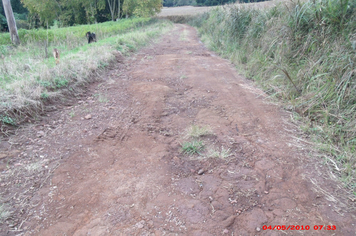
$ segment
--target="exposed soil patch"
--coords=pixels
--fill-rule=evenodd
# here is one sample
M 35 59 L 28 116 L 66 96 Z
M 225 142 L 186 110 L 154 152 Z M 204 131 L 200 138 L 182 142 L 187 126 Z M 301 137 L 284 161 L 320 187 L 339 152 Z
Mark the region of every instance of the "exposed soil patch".
M 75 104 L 52 113 L 42 121 L 19 131 L 17 136 L 2 144 L 1 168 L 3 197 L 14 206 L 15 217 L 7 219 L 2 225 L 1 235 L 213 235 L 295 235 L 299 234 L 322 235 L 355 235 L 355 203 L 346 197 L 337 183 L 324 177 L 327 169 L 309 157 L 296 126 L 291 123 L 289 114 L 267 100 L 265 94 L 236 72 L 229 62 L 215 55 L 200 42 L 194 29 L 185 25 L 176 25 L 172 31 L 164 36 L 159 43 L 146 48 L 128 59 L 120 60 L 103 76 L 104 82 L 90 86 L 90 93 Z M 200 154 L 189 155 L 182 153 L 181 147 L 188 128 L 192 126 L 209 127 L 210 132 L 196 138 L 205 145 Z M 264 226 L 287 225 L 310 226 L 308 233 L 304 230 L 262 230 Z M 336 226 L 336 230 L 313 230 L 314 225 Z M 209 150 L 215 151 L 216 155 L 209 155 Z M 16 190 L 15 185 L 22 191 Z

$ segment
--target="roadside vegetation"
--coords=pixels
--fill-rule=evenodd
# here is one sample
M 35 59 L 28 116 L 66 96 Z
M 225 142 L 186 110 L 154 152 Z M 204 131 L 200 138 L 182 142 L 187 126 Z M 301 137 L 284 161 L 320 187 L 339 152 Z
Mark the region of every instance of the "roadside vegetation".
M 17 47 L 13 47 L 9 45 L 0 45 L 0 127 L 4 133 L 7 127 L 16 126 L 29 119 L 35 118 L 44 108 L 46 104 L 70 97 L 75 97 L 81 90 L 83 85 L 91 81 L 100 80 L 99 71 L 105 69 L 115 57 L 119 53 L 127 55 L 145 45 L 170 28 L 171 24 L 167 21 L 157 20 L 151 20 L 147 18 L 137 18 L 92 25 L 86 25 L 67 28 L 53 29 L 48 31 L 49 38 L 47 42 L 45 30 L 24 30 L 24 43 Z M 85 36 L 85 32 L 95 30 L 98 42 L 89 45 Z M 60 53 L 60 62 L 57 66 L 52 55 L 53 48 L 57 48 Z
M 170 7 L 189 6 L 200 6 L 198 7 L 205 6 L 211 6 L 224 5 L 230 3 L 246 3 L 257 2 L 270 1 L 268 0 L 163 0 L 163 6 L 166 7 Z
M 260 84 L 271 97 L 287 100 L 286 108 L 294 113 L 294 119 L 303 120 L 303 129 L 315 143 L 325 161 L 329 163 L 345 184 L 356 196 L 356 68 L 356 2 L 345 0 L 316 0 L 303 3 L 296 3 L 290 2 L 267 9 L 260 10 L 233 5 L 215 8 L 209 12 L 190 20 L 190 24 L 197 27 L 203 40 L 209 47 L 235 63 L 239 70 L 249 78 Z
M 69 27 L 59 28 L 54 26 L 50 29 L 36 29 L 28 30 L 22 29 L 18 30 L 19 37 L 22 44 L 35 43 L 47 43 L 60 44 L 60 43 L 72 41 L 72 44 L 79 43 L 85 43 L 85 35 L 87 31 L 95 32 L 99 39 L 105 38 L 119 33 L 123 33 L 129 29 L 137 26 L 141 26 L 150 20 L 150 18 L 134 18 L 130 19 L 124 19 L 119 22 L 115 22 L 111 21 L 108 22 L 89 25 L 82 25 Z M 9 33 L 0 33 L 0 45 L 12 44 L 11 43 L 10 37 Z

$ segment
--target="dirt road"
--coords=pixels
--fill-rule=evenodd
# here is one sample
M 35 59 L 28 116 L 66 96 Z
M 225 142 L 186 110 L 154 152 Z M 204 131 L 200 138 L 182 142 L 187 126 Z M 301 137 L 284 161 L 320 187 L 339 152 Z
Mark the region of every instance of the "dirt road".
M 299 139 L 301 134 L 290 121 L 290 114 L 268 100 L 263 92 L 256 88 L 247 80 L 238 74 L 230 63 L 206 49 L 200 41 L 194 28 L 184 25 L 175 25 L 173 29 L 155 44 L 126 59 L 117 56 L 117 62 L 103 77 L 103 83 L 92 85 L 87 96 L 66 109 L 50 113 L 48 120 L 30 127 L 22 137 L 23 152 L 32 157 L 35 150 L 40 161 L 40 170 L 47 173 L 47 177 L 37 185 L 41 189 L 28 198 L 28 210 L 19 224 L 20 231 L 6 234 L 41 235 L 200 235 L 356 235 L 355 203 L 343 196 L 338 184 L 325 176 L 329 171 L 317 160 L 309 156 L 304 142 Z M 189 127 L 205 128 L 209 131 L 196 138 L 206 147 L 199 154 L 191 155 L 182 153 L 181 146 L 186 141 Z M 264 226 L 300 226 L 282 230 L 264 230 Z M 215 154 L 208 158 L 210 149 Z

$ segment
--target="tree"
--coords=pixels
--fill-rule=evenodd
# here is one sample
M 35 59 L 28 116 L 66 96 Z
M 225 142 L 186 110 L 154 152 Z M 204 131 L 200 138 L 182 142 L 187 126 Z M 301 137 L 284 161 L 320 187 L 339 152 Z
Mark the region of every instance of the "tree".
M 161 11 L 162 5 L 162 0 L 125 0 L 123 6 L 123 12 L 128 16 L 134 15 L 140 17 L 149 17 L 159 13 Z
M 174 0 L 163 0 L 163 6 L 166 7 L 173 7 L 174 5 Z
M 27 15 L 28 11 L 23 5 L 21 2 L 21 0 L 10 0 L 12 8 L 14 13 L 15 13 L 21 14 L 26 13 Z
M 24 5 L 28 8 L 32 16 L 38 16 L 40 19 L 43 26 L 47 22 L 51 25 L 54 19 L 61 21 L 59 23 L 63 25 L 83 24 L 92 23 L 98 22 L 98 17 L 103 18 L 103 14 L 106 21 L 107 19 L 106 15 L 108 15 L 109 9 L 106 10 L 106 4 L 107 0 L 21 0 Z
M 114 21 L 116 19 L 120 19 L 121 17 L 121 12 L 122 6 L 121 1 L 123 0 L 107 0 L 107 4 L 108 4 L 112 21 Z M 116 13 L 117 11 L 117 15 Z
M 16 23 L 11 5 L 10 0 L 2 0 L 5 13 L 9 29 L 11 41 L 13 44 L 18 45 L 20 44 L 20 42 L 17 30 Z
M 24 5 L 29 11 L 31 14 L 38 15 L 42 23 L 42 24 L 46 23 L 51 25 L 54 19 L 56 19 L 60 13 L 61 8 L 59 2 L 55 0 L 21 0 Z
M 118 19 L 122 18 L 121 17 L 121 13 L 120 15 L 121 9 L 121 0 L 118 0 Z
M 74 11 L 79 12 L 83 10 L 84 10 L 86 17 L 87 24 L 88 23 L 93 23 L 98 21 L 97 16 L 98 18 L 98 12 L 104 9 L 105 9 L 106 4 L 106 0 L 61 0 L 61 3 L 62 11 L 66 11 L 64 9 L 74 12 L 73 10 L 74 9 L 78 9 Z M 74 14 L 73 18 L 77 18 L 76 14 L 75 16 Z M 76 20 L 75 19 L 76 23 L 81 23 Z

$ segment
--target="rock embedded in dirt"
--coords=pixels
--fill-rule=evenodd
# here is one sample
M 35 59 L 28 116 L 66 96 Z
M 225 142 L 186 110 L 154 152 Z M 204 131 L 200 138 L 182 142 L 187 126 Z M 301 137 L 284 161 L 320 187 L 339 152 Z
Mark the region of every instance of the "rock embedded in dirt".
M 0 159 L 2 159 L 8 156 L 7 154 L 1 153 L 0 154 Z
M 39 137 L 39 138 L 44 136 L 45 134 L 45 132 L 43 131 L 38 131 L 37 133 L 37 137 Z
M 198 171 L 198 175 L 200 175 L 204 174 L 205 170 L 203 169 L 199 169 Z
M 87 121 L 88 120 L 92 118 L 91 114 L 89 114 L 84 117 Z
M 142 229 L 145 225 L 145 221 L 143 220 L 137 223 L 136 224 L 135 226 L 140 229 Z

